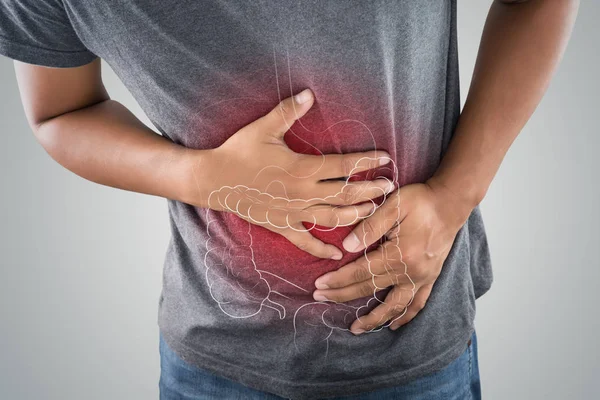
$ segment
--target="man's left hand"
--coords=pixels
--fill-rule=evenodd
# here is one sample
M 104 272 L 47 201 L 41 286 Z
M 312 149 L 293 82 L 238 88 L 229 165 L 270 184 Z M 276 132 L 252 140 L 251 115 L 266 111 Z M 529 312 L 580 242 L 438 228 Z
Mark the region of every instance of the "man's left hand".
M 432 178 L 424 183 L 406 185 L 389 195 L 385 202 L 368 218 L 362 221 L 344 240 L 343 245 L 346 250 L 352 252 L 362 251 L 382 238 L 387 239 L 376 249 L 335 271 L 327 273 L 318 278 L 315 283 L 317 290 L 312 294 L 316 301 L 344 302 L 373 295 L 378 291 L 392 286 L 384 301 L 367 314 L 356 319 L 350 328 L 352 333 L 359 334 L 384 325 L 394 330 L 412 320 L 425 305 L 457 234 L 466 221 L 474 206 L 463 200 L 441 183 Z

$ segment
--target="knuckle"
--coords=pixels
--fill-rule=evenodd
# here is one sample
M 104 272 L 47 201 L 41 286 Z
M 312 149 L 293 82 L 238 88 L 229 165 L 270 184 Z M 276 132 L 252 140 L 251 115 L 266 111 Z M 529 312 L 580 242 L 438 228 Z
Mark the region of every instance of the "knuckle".
M 350 157 L 341 157 L 341 170 L 344 175 L 345 176 L 349 176 L 355 168 L 356 164 L 354 159 Z
M 415 256 L 415 252 L 411 249 L 404 249 L 406 250 L 401 252 L 402 257 L 402 261 L 407 264 L 413 264 L 416 258 Z
M 275 110 L 276 115 L 280 117 L 285 119 L 287 117 L 288 111 L 288 107 L 285 101 L 282 101 L 276 106 L 274 112 Z
M 309 247 L 307 242 L 303 241 L 296 243 L 297 248 L 299 248 L 301 250 L 306 251 L 308 248 Z
M 330 227 L 336 227 L 339 225 L 340 219 L 338 214 L 334 211 L 329 211 L 327 214 L 326 221 Z
M 404 304 L 395 304 L 392 308 L 389 313 L 392 317 L 401 314 L 405 309 L 406 308 Z
M 376 228 L 372 220 L 369 218 L 370 219 L 365 219 L 363 222 L 363 231 L 365 234 L 374 233 L 376 232 Z
M 421 310 L 425 307 L 427 302 L 426 300 L 423 300 L 419 299 L 421 300 L 416 301 L 414 305 L 414 306 L 417 310 Z
M 369 155 L 368 156 L 368 168 L 371 169 L 377 169 L 379 166 L 380 168 L 379 160 L 380 162 L 380 158 L 379 157 L 378 159 L 376 154 L 371 154 Z
M 303 221 L 305 216 L 302 212 L 292 210 L 288 210 L 286 214 L 286 222 L 289 222 L 290 226 L 293 226 L 298 225 Z
M 348 205 L 352 204 L 353 198 L 353 196 L 349 185 L 345 185 L 342 189 L 337 195 L 339 199 L 344 205 Z
M 363 268 L 357 268 L 353 270 L 352 275 L 353 280 L 359 282 L 363 281 L 367 279 L 371 276 L 370 273 Z
M 371 287 L 368 285 L 360 285 L 358 289 L 358 293 L 360 297 L 364 297 L 373 295 L 373 291 Z
M 372 323 L 369 323 L 364 326 L 364 329 L 368 331 L 369 331 L 375 328 L 376 326 L 376 325 Z
M 391 304 L 394 304 L 393 308 L 399 308 L 397 307 L 403 308 L 406 306 L 406 302 L 402 301 L 402 294 L 401 290 L 400 292 L 393 291 L 387 296 L 391 296 L 390 301 Z

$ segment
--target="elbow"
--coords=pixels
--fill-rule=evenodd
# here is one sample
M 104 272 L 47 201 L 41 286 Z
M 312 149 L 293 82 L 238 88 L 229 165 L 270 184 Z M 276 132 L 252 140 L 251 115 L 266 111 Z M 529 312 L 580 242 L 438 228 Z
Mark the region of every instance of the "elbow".
M 58 133 L 53 119 L 47 119 L 49 120 L 37 121 L 30 121 L 30 126 L 37 141 L 51 157 L 55 159 L 56 151 L 62 147 L 60 143 L 60 136 Z
M 41 115 L 29 112 L 26 111 L 26 115 L 29 126 L 32 131 L 37 142 L 51 155 L 52 155 L 54 149 L 61 147 L 58 142 L 60 138 L 57 132 L 56 126 L 60 115 L 53 116 Z
M 65 130 L 71 130 L 75 128 L 81 128 L 80 120 L 77 116 L 81 112 L 88 110 L 93 107 L 105 102 L 110 101 L 110 99 L 102 99 L 84 107 L 77 109 L 64 112 L 64 113 L 52 116 L 44 116 L 29 114 L 27 117 L 30 127 L 36 139 L 42 146 L 54 159 L 62 153 L 65 153 L 70 146 L 73 135 L 69 134 L 65 134 Z
M 52 160 L 69 170 L 75 166 L 74 162 L 77 160 L 77 150 L 79 146 L 73 142 L 73 137 L 69 132 L 69 128 L 58 119 L 52 119 L 34 126 L 33 130 L 34 136 L 37 141 Z

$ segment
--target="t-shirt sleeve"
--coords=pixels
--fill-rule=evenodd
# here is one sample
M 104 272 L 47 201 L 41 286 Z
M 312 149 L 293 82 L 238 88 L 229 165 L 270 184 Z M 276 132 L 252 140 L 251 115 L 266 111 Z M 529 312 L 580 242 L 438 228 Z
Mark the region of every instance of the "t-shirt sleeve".
M 26 63 L 61 68 L 82 66 L 94 60 L 97 56 L 85 47 L 77 35 L 66 13 L 62 0 L 0 0 L 0 54 Z

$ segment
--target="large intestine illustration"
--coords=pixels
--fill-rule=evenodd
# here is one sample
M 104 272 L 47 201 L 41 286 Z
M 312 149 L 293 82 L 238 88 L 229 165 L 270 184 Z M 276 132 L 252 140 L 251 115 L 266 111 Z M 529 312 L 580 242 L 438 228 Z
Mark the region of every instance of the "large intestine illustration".
M 323 342 L 326 355 L 329 348 L 328 338 L 337 332 L 347 332 L 351 323 L 384 301 L 389 288 L 378 288 L 371 296 L 344 303 L 314 301 L 312 297 L 316 278 L 327 272 L 332 271 L 360 257 L 369 257 L 369 253 L 385 241 L 385 237 L 356 254 L 345 253 L 342 260 L 319 259 L 299 249 L 280 235 L 254 224 L 232 212 L 205 209 L 198 211 L 206 226 L 205 277 L 212 298 L 227 318 L 267 318 L 293 326 L 294 344 L 298 349 L 305 345 L 314 345 L 315 338 Z M 286 144 L 295 152 L 318 155 L 380 149 L 386 142 L 382 132 L 373 132 L 363 106 L 349 102 L 350 96 L 337 96 L 335 100 L 322 87 L 315 91 L 315 103 L 309 112 L 294 124 L 285 135 Z M 274 51 L 274 67 L 270 74 L 272 86 L 266 88 L 264 79 L 251 79 L 262 75 L 257 71 L 245 78 L 245 86 L 238 97 L 227 97 L 227 93 L 222 93 L 219 99 L 198 110 L 196 129 L 200 132 L 211 129 L 212 139 L 203 139 L 202 146 L 214 146 L 248 123 L 267 112 L 277 103 L 297 91 L 287 55 L 287 63 L 279 63 Z M 392 155 L 392 161 L 382 167 L 346 177 L 346 184 L 361 180 L 388 179 L 398 187 L 398 171 L 392 149 L 384 149 Z M 306 229 L 317 238 L 340 248 L 343 238 L 352 231 L 353 225 L 328 228 L 305 224 Z M 235 191 L 240 195 L 249 196 L 263 202 L 266 194 L 257 193 L 250 187 L 241 185 L 235 188 L 227 187 L 227 193 Z M 389 325 L 392 321 L 381 321 L 382 326 L 368 332 L 374 333 Z M 374 205 L 378 206 L 387 200 L 384 194 Z M 404 279 L 411 282 L 405 266 Z M 271 95 L 275 89 L 277 96 L 276 100 Z M 213 195 L 219 199 L 218 190 Z M 199 143 L 187 143 L 193 147 Z

